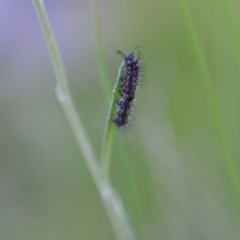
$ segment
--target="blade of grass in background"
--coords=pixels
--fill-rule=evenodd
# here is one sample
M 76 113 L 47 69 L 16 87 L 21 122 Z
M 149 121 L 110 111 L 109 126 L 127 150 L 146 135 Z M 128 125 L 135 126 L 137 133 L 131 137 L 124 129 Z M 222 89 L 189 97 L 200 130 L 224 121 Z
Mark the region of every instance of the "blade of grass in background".
M 240 35 L 239 26 L 237 25 L 237 21 L 234 17 L 234 15 L 232 11 L 231 6 L 228 0 L 221 0 L 220 3 L 223 13 L 225 17 L 226 21 L 229 31 L 232 43 L 233 43 L 234 52 L 239 66 L 240 66 Z
M 240 82 L 239 80 L 240 74 L 240 26 L 238 26 L 236 17 L 234 15 L 232 7 L 229 1 L 230 0 L 221 0 L 220 3 L 221 8 L 226 22 L 227 28 L 232 46 L 233 51 L 237 65 L 238 76 L 233 83 L 232 86 L 234 94 L 231 96 L 235 96 L 234 105 L 235 103 L 235 109 L 238 109 L 239 101 L 239 97 L 238 99 L 239 94 Z M 239 112 L 236 112 L 235 122 L 239 124 L 240 118 Z
M 232 187 L 234 194 L 236 198 L 236 204 L 238 212 L 240 218 L 240 191 L 239 178 L 238 174 L 236 170 L 237 169 L 235 163 L 234 159 L 232 155 L 231 149 L 226 130 L 223 122 L 218 104 L 216 95 L 213 84 L 211 75 L 209 71 L 203 51 L 200 42 L 199 37 L 194 24 L 193 19 L 191 14 L 186 0 L 179 0 L 182 10 L 193 45 L 200 71 L 202 72 L 202 77 L 204 84 L 210 108 L 212 115 L 213 122 L 215 126 L 219 141 L 223 152 L 227 170 L 229 176 L 230 184 Z
M 94 30 L 95 36 L 94 36 L 97 54 L 97 62 L 100 76 L 101 84 L 103 89 L 104 95 L 106 99 L 107 103 L 109 103 L 111 96 L 111 87 L 110 82 L 108 76 L 105 58 L 104 51 L 103 42 L 102 44 L 101 29 L 100 20 L 98 4 L 97 0 L 92 0 L 91 2 L 92 4 L 94 28 Z
M 39 18 L 40 23 L 43 30 L 52 62 L 55 73 L 56 79 L 58 84 L 56 90 L 56 92 L 59 102 L 62 106 L 70 125 L 77 142 L 78 146 L 81 151 L 98 190 L 104 205 L 110 221 L 111 225 L 118 240 L 135 240 L 135 235 L 128 220 L 125 209 L 124 208 L 119 197 L 107 182 L 102 177 L 99 167 L 98 162 L 84 127 L 73 103 L 72 98 L 70 94 L 66 76 L 58 48 L 50 26 L 49 22 L 42 0 L 32 0 Z

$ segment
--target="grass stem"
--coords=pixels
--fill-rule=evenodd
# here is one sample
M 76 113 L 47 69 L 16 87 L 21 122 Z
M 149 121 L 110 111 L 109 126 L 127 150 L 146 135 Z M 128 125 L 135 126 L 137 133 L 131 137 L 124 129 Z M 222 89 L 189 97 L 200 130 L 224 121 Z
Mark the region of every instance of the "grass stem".
M 92 0 L 91 3 L 92 3 L 93 15 L 94 26 L 95 32 L 94 30 L 95 35 L 94 40 L 95 38 L 95 43 L 97 55 L 97 61 L 99 72 L 100 77 L 101 85 L 103 89 L 104 95 L 108 104 L 109 101 L 111 96 L 111 89 L 110 82 L 108 76 L 105 58 L 104 51 L 104 49 L 101 34 L 101 29 L 99 11 L 98 4 L 98 0 Z

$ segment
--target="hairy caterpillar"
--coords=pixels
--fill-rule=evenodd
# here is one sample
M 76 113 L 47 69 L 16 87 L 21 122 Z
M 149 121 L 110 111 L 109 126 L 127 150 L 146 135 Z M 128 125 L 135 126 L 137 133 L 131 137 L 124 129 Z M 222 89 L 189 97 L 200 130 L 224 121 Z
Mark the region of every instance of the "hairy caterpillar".
M 141 49 L 140 47 L 135 47 L 132 53 L 128 55 L 126 55 L 123 53 L 119 51 L 118 53 L 122 55 L 124 58 L 124 66 L 125 74 L 120 84 L 120 98 L 118 102 L 117 101 L 118 106 L 116 116 L 114 120 L 114 123 L 119 127 L 124 127 L 129 122 L 133 104 L 133 101 L 135 97 L 136 89 L 138 85 L 140 79 L 141 73 L 140 57 Z

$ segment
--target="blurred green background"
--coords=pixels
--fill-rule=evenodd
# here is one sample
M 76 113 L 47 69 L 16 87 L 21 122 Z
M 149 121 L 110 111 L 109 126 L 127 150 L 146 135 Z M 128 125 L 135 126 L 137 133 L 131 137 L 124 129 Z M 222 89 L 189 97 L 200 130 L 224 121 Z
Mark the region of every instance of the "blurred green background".
M 144 239 L 184 240 L 201 239 L 231 240 L 240 238 L 239 217 L 237 211 L 237 204 L 230 184 L 223 153 L 216 131 L 203 82 L 203 78 L 180 5 L 180 1 L 169 0 L 157 1 L 151 0 L 115 1 L 105 0 L 99 2 L 100 21 L 108 74 L 113 87 L 122 58 L 116 54 L 117 49 L 129 54 L 135 46 L 139 45 L 143 48 L 144 80 L 138 92 L 132 125 L 127 131 L 122 133 L 126 146 L 131 175 L 139 201 L 140 214 L 137 225 L 144 235 Z M 31 1 L 1 0 L 0 5 L 0 198 L 0 240 L 73 240 L 77 239 L 90 240 L 100 240 L 115 239 L 100 198 L 76 143 L 65 116 L 55 96 L 55 78 L 43 35 L 33 6 Z M 98 156 L 99 155 L 104 125 L 108 107 L 101 87 L 96 58 L 95 37 L 91 2 L 86 0 L 58 1 L 45 1 L 47 11 L 62 55 L 74 100 Z M 226 128 L 232 154 L 235 160 L 236 170 L 239 173 L 240 143 L 240 94 L 240 55 L 238 38 L 240 29 L 239 21 L 240 1 L 235 0 L 223 1 L 188 1 L 200 39 L 213 82 L 223 121 Z M 124 169 L 119 161 L 118 146 L 114 145 L 112 163 L 112 174 L 113 184 L 120 192 L 125 204 L 131 215 L 129 195 L 126 190 Z M 226 9 L 229 4 L 231 12 Z

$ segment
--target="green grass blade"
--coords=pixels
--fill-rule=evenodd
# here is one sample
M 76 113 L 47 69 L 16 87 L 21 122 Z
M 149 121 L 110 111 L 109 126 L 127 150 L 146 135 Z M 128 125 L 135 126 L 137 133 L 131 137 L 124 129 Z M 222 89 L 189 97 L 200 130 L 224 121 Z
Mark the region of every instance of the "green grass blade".
M 237 169 L 232 154 L 231 149 L 226 131 L 221 115 L 217 100 L 213 83 L 205 58 L 200 42 L 198 34 L 195 26 L 186 0 L 179 0 L 186 22 L 187 26 L 193 45 L 196 56 L 197 61 L 199 65 L 199 69 L 201 70 L 203 78 L 202 77 L 204 84 L 205 88 L 212 115 L 213 122 L 215 126 L 219 141 L 223 152 L 227 170 L 229 177 L 230 183 L 234 192 L 236 198 L 237 208 L 240 215 L 240 195 L 239 182 L 239 178 L 238 174 L 236 170 Z
M 97 63 L 99 71 L 101 83 L 103 89 L 104 95 L 106 99 L 107 103 L 108 103 L 111 97 L 111 91 L 110 82 L 108 76 L 105 58 L 104 51 L 104 49 L 101 34 L 100 17 L 99 15 L 98 0 L 92 0 L 93 18 L 95 31 L 95 43 L 97 55 Z
M 126 150 L 125 142 L 121 135 L 118 135 L 118 142 L 117 142 L 119 150 L 121 167 L 123 170 L 123 177 L 124 185 L 126 188 L 129 200 L 129 202 L 131 217 L 133 223 L 136 229 L 137 235 L 138 233 L 138 238 L 139 240 L 143 240 L 145 239 L 144 234 L 144 227 L 142 224 L 142 210 L 140 205 L 139 198 L 136 186 L 134 179 L 134 177 L 131 171 L 131 167 L 129 161 L 130 160 Z
M 240 35 L 239 26 L 237 25 L 237 21 L 234 17 L 231 6 L 228 0 L 220 0 L 220 4 L 224 15 L 226 20 L 227 25 L 229 29 L 230 36 L 233 44 L 234 52 L 235 53 L 238 64 L 240 67 Z
M 120 85 L 121 81 L 124 76 L 124 61 L 123 61 L 119 69 L 117 78 L 113 91 L 108 113 L 106 121 L 103 139 L 102 144 L 101 154 L 100 156 L 102 167 L 102 174 L 103 178 L 107 181 L 110 181 L 110 177 L 109 174 L 110 168 L 111 154 L 114 135 L 116 128 L 113 123 L 113 121 L 117 108 L 117 104 L 115 103 L 119 100 L 120 96 L 119 89 L 120 91 Z

